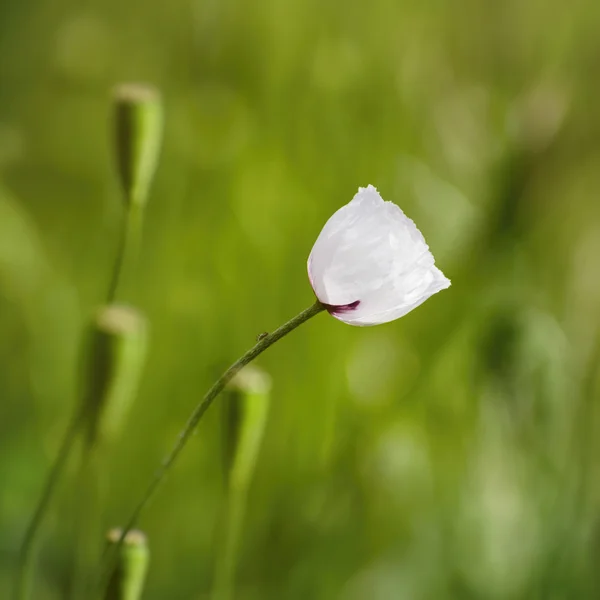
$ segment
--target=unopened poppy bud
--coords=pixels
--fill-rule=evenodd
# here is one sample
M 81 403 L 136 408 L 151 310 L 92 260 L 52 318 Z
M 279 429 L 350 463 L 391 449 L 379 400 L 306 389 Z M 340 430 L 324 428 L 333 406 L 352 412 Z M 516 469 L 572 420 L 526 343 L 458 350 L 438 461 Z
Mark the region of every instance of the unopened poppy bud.
M 113 438 L 121 432 L 137 392 L 147 348 L 147 328 L 145 319 L 135 308 L 121 305 L 108 305 L 99 310 L 92 322 L 90 346 L 85 385 L 87 386 L 86 405 L 89 412 L 89 441 L 93 443 L 99 435 L 103 439 Z
M 141 84 L 124 84 L 117 87 L 114 92 L 114 136 L 115 152 L 119 177 L 127 207 L 141 207 L 145 205 L 156 168 L 162 139 L 163 119 L 163 111 L 160 93 L 153 87 Z
M 350 203 L 340 209 L 328 220 L 313 247 L 308 260 L 309 280 L 318 299 L 334 317 L 350 325 L 365 326 L 381 324 L 400 318 L 421 304 L 432 295 L 450 286 L 450 282 L 434 264 L 434 258 L 423 236 L 414 223 L 397 205 L 383 200 L 374 186 L 360 189 Z
M 225 467 L 230 485 L 240 488 L 246 487 L 252 478 L 266 423 L 268 413 L 271 384 L 271 378 L 262 370 L 253 366 L 247 366 L 230 382 L 226 399 L 223 404 L 224 408 Z
M 149 562 L 149 550 L 146 535 L 138 530 L 131 530 L 126 535 L 120 548 L 115 567 L 104 600 L 137 600 L 141 599 Z M 108 532 L 107 539 L 109 546 L 118 546 L 122 533 L 122 529 L 116 528 Z
M 253 366 L 246 366 L 229 383 L 223 405 L 224 425 L 226 492 L 226 500 L 223 506 L 224 511 L 217 556 L 213 596 L 214 600 L 230 600 L 233 596 L 234 584 L 237 559 L 243 526 L 247 495 L 254 473 L 265 429 L 268 413 L 271 383 L 270 378 L 265 372 Z

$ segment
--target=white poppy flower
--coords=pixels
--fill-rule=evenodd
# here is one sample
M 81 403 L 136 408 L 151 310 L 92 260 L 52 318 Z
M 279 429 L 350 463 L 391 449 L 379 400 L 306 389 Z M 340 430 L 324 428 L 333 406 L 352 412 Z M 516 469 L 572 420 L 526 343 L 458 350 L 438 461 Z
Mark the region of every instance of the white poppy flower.
M 308 260 L 308 273 L 311 284 L 318 299 L 335 318 L 352 325 L 367 326 L 388 322 L 403 316 L 436 293 L 450 286 L 450 282 L 434 264 L 434 259 L 423 236 L 414 224 L 397 205 L 383 200 L 374 186 L 360 189 L 350 203 L 340 209 L 328 220 L 313 247 Z

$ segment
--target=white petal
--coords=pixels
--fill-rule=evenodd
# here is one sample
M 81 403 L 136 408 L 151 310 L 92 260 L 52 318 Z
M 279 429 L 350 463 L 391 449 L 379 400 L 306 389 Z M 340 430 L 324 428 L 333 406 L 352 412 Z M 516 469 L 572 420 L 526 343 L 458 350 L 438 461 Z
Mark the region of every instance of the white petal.
M 434 259 L 421 233 L 397 205 L 383 200 L 374 186 L 361 187 L 350 203 L 337 211 L 327 222 L 314 245 L 308 260 L 308 275 L 317 298 L 323 303 L 333 307 L 349 307 L 331 311 L 335 317 L 349 324 L 362 326 L 380 324 L 399 318 L 422 303 L 433 294 L 448 287 L 451 283 L 434 264 Z

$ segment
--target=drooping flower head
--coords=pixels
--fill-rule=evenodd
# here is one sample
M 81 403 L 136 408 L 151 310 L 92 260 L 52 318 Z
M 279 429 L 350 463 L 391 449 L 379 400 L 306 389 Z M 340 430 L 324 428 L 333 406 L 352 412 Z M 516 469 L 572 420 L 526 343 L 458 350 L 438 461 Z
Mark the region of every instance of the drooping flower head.
M 375 187 L 371 185 L 360 189 L 350 203 L 340 209 L 328 220 L 313 247 L 308 260 L 308 273 L 311 284 L 318 299 L 335 318 L 352 325 L 367 326 L 388 322 L 403 316 L 422 303 L 432 295 L 450 286 L 450 282 L 434 264 L 434 259 L 422 234 L 397 205 L 383 200 Z

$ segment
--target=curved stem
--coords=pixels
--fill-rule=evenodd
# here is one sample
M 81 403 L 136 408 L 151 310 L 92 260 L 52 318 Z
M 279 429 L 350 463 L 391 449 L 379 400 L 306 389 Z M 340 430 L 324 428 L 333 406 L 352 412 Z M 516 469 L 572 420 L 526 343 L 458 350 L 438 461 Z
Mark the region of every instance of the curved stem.
M 34 552 L 40 531 L 40 526 L 68 459 L 72 448 L 85 417 L 85 411 L 79 410 L 74 416 L 65 434 L 58 453 L 32 518 L 29 524 L 21 547 L 17 569 L 17 577 L 15 589 L 15 600 L 24 600 L 30 596 L 31 579 Z
M 271 333 L 264 337 L 226 370 L 220 378 L 216 381 L 193 411 L 170 453 L 163 461 L 153 478 L 142 498 L 136 507 L 121 534 L 119 541 L 112 549 L 112 555 L 107 558 L 107 568 L 101 583 L 104 589 L 112 569 L 112 564 L 129 530 L 134 527 L 140 515 L 157 490 L 160 484 L 194 432 L 199 422 L 214 400 L 220 393 L 231 379 L 245 366 L 254 360 L 263 352 L 276 342 L 305 322 L 316 315 L 325 310 L 325 306 L 317 301 L 312 306 L 306 309 Z

